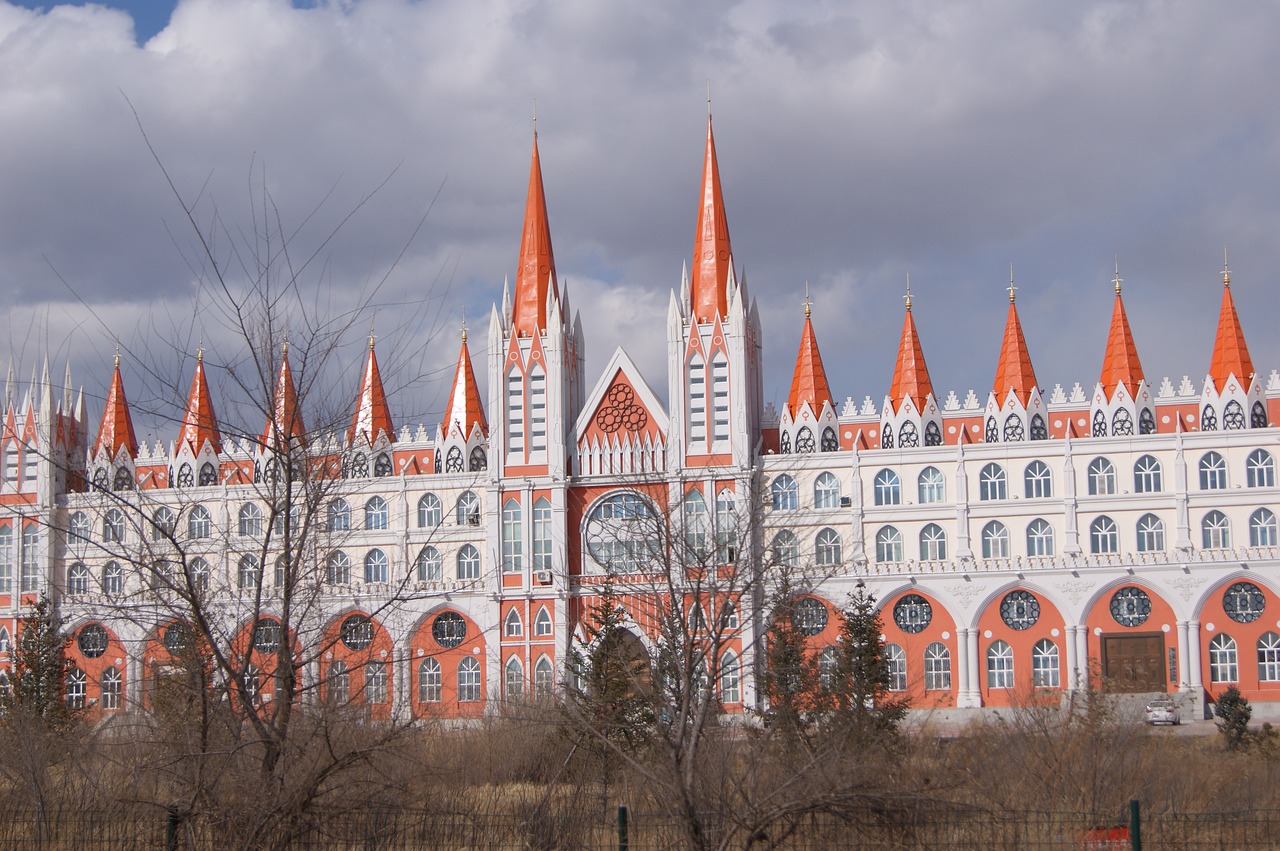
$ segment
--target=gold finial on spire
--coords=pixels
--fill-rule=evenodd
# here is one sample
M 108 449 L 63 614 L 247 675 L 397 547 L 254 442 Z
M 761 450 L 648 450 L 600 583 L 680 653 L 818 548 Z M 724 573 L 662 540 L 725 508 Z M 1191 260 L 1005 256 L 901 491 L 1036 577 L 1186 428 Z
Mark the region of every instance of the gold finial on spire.
M 286 336 L 282 343 L 282 356 L 288 356 L 288 340 Z
M 1115 293 L 1120 296 L 1121 293 L 1121 285 L 1124 280 L 1120 277 L 1118 265 L 1118 253 L 1115 256 L 1115 276 L 1112 281 L 1114 285 Z
M 461 330 L 461 339 L 462 343 L 467 343 L 467 326 L 465 316 L 465 308 L 462 313 Z
M 906 272 L 906 291 L 904 296 L 906 312 L 910 312 L 912 308 L 912 303 L 910 279 L 910 273 Z
M 1013 304 L 1016 299 L 1016 292 L 1017 288 L 1014 283 L 1014 277 L 1013 264 L 1011 261 L 1010 266 L 1010 279 L 1008 289 L 1010 303 Z
M 117 340 L 115 345 L 114 366 L 118 369 L 120 362 L 120 348 L 119 343 Z
M 806 278 L 805 285 L 805 299 L 804 303 L 805 309 L 805 314 L 806 318 L 811 317 L 811 303 L 809 295 L 809 283 Z
M 368 343 L 370 352 L 374 350 L 376 337 L 374 329 L 375 318 L 371 318 L 370 329 L 368 337 Z
M 1224 262 L 1222 274 L 1224 287 L 1229 287 L 1230 283 L 1230 271 L 1228 263 L 1227 248 L 1224 244 Z
M 202 364 L 203 358 L 203 349 L 201 345 L 197 351 L 197 362 Z

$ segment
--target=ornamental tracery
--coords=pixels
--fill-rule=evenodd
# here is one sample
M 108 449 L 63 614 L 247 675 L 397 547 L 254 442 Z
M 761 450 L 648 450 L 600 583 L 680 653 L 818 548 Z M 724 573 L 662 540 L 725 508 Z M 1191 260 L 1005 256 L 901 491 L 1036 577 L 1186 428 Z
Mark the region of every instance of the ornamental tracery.
M 648 423 L 648 415 L 644 408 L 636 402 L 634 389 L 627 384 L 619 382 L 611 386 L 605 394 L 602 404 L 595 417 L 597 426 L 607 434 L 613 434 L 620 430 L 635 433 L 645 428 Z

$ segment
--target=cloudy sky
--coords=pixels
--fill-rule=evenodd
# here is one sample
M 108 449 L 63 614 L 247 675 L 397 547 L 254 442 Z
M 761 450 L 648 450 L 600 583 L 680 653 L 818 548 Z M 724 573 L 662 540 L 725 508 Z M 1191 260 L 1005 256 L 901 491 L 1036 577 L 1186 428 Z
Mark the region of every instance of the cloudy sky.
M 215 239 L 218 260 L 242 259 L 263 225 L 263 199 L 287 234 L 304 302 L 339 314 L 362 297 L 373 301 L 396 421 L 437 422 L 464 313 L 478 366 L 484 361 L 488 312 L 515 268 L 535 107 L 558 270 L 586 324 L 589 384 L 622 340 L 662 396 L 665 309 L 692 247 L 709 83 L 734 256 L 765 319 L 766 399 L 786 397 L 808 281 L 818 337 L 836 398 L 883 397 L 891 377 L 907 273 L 935 388 L 987 391 L 995 369 L 1011 262 L 1032 357 L 1042 386 L 1096 382 L 1112 303 L 1113 258 L 1118 255 L 1128 311 L 1148 376 L 1204 377 L 1215 331 L 1224 245 L 1229 249 L 1235 294 L 1258 371 L 1280 367 L 1280 103 L 1280 6 L 1273 2 L 878 2 L 507 0 L 198 0 L 70 5 L 0 3 L 0 310 L 20 382 L 48 350 L 59 365 L 69 356 L 90 397 L 101 395 L 118 337 L 130 390 L 143 397 L 160 339 L 182 351 L 235 346 L 224 325 L 191 305 L 208 273 L 179 197 Z M 346 339 L 356 363 L 370 318 L 362 313 Z M 354 393 L 355 370 L 335 382 L 335 395 Z M 186 382 L 192 364 L 171 358 Z

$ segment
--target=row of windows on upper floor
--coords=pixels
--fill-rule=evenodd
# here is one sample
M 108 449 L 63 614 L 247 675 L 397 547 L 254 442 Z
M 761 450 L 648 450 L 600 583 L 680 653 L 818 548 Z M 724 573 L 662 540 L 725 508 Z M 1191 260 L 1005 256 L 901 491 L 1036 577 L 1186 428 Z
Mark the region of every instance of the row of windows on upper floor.
M 1111 459 L 1101 456 L 1091 460 L 1087 468 L 1087 493 L 1092 496 L 1105 496 L 1118 494 L 1119 474 Z M 1163 465 L 1155 456 L 1147 454 L 1138 458 L 1133 467 L 1133 493 L 1158 493 L 1165 489 Z M 1271 488 L 1276 486 L 1276 462 L 1269 451 L 1259 448 L 1250 453 L 1246 460 L 1246 485 L 1251 488 Z M 1200 490 L 1220 490 L 1229 487 L 1227 460 L 1215 450 L 1201 455 L 1198 464 Z M 984 501 L 1008 499 L 1008 476 L 1003 465 L 993 462 L 982 466 L 978 476 L 978 499 Z M 1053 497 L 1053 473 L 1044 461 L 1034 460 L 1023 469 L 1024 496 L 1029 499 Z M 927 466 L 917 476 L 917 496 L 919 505 L 946 502 L 946 479 L 938 467 Z M 899 505 L 903 502 L 901 477 L 894 469 L 884 468 L 877 472 L 873 480 L 874 505 Z M 784 473 L 773 478 L 770 488 L 771 504 L 774 510 L 795 510 L 798 506 L 798 484 L 793 476 Z M 835 474 L 824 472 L 817 477 L 814 487 L 814 508 L 834 508 L 840 506 L 841 486 Z
M 12 486 L 16 491 L 24 486 L 34 486 L 37 480 L 40 456 L 33 445 L 15 444 L 0 452 L 0 484 Z
M 15 534 L 13 524 L 9 521 L 0 521 L 0 593 L 9 593 L 13 590 L 15 559 L 18 567 L 18 589 L 22 592 L 34 592 L 39 590 L 42 574 L 40 567 L 40 540 L 39 527 L 33 524 L 24 525 L 19 536 Z

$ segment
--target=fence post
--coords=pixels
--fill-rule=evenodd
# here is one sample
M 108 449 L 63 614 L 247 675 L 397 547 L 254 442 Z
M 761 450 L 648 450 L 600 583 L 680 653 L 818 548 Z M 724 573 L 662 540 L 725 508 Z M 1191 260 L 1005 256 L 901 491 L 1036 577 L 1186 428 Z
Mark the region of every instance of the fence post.
M 618 851 L 628 851 L 629 847 L 628 824 L 628 807 L 625 805 L 618 805 L 617 812 Z
M 1132 851 L 1142 851 L 1140 808 L 1139 800 L 1133 799 L 1129 803 L 1130 837 L 1131 847 Z

